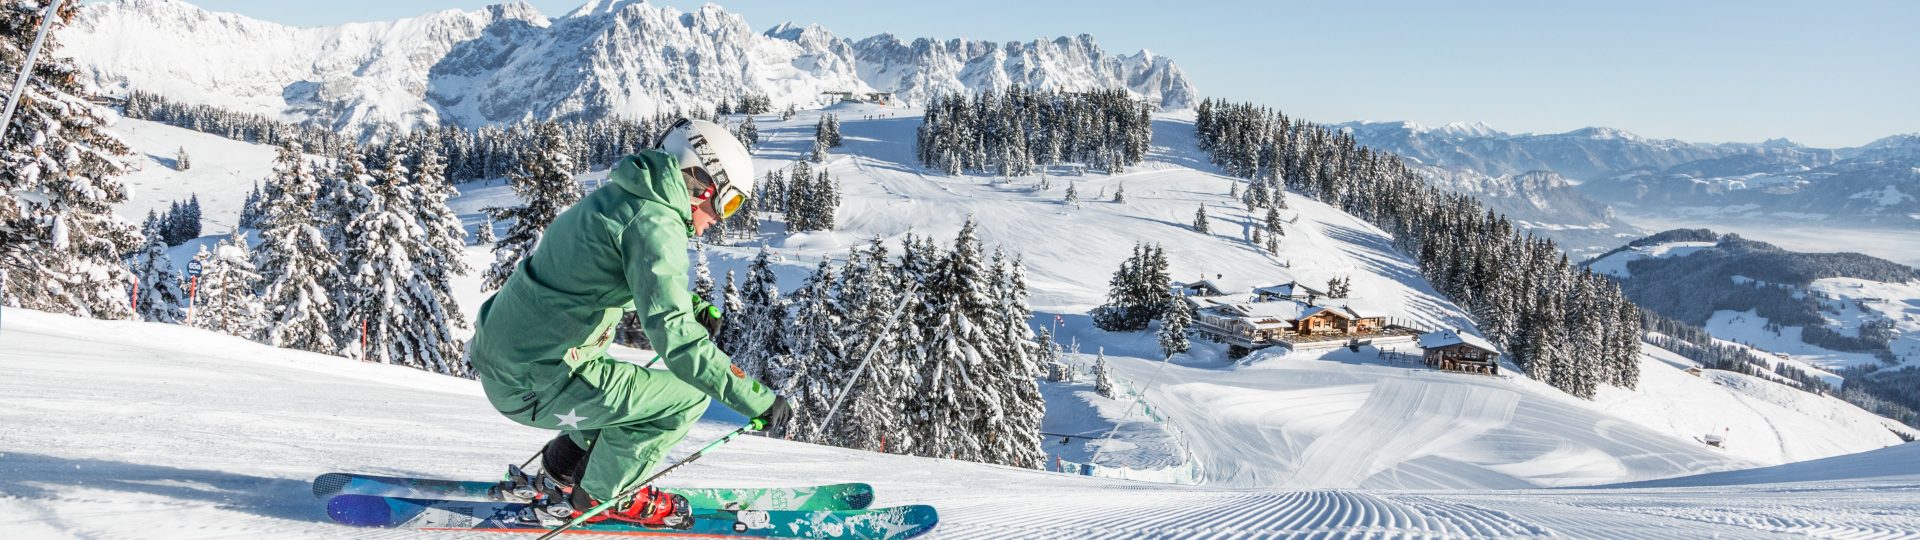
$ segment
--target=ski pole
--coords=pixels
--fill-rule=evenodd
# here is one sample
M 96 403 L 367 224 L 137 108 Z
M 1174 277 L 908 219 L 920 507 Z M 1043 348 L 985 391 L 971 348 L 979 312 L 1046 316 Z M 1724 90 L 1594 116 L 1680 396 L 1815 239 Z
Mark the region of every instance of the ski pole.
M 836 398 L 823 422 L 815 431 L 813 439 L 817 441 L 825 432 L 832 422 L 845 398 L 850 395 L 858 383 L 873 355 L 879 348 L 875 347 L 870 349 L 849 379 L 844 389 Z M 915 300 L 914 294 L 919 286 L 919 282 L 910 283 L 908 288 L 903 295 L 902 301 L 889 318 L 878 336 L 885 336 L 890 333 L 894 322 L 899 319 L 902 311 Z
M 622 493 L 602 502 L 564 524 L 541 535 L 535 540 L 547 540 L 583 523 L 590 518 L 610 508 L 622 500 L 632 497 L 658 479 L 681 466 L 694 461 L 736 437 L 751 431 L 758 431 L 766 428 L 765 421 L 757 418 L 750 421 L 748 425 L 739 428 L 711 442 L 692 454 L 664 468 Z

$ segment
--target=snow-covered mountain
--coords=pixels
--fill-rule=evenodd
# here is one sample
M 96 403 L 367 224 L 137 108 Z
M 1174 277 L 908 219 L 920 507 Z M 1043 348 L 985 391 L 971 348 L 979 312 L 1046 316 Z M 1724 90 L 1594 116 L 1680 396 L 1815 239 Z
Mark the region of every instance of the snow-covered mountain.
M 1830 149 L 1812 148 L 1779 138 L 1758 143 L 1703 144 L 1644 137 L 1612 128 L 1591 127 L 1558 134 L 1511 134 L 1476 123 L 1431 127 L 1406 122 L 1356 122 L 1337 125 L 1351 132 L 1361 144 L 1392 151 L 1419 163 L 1492 178 L 1544 169 L 1578 181 L 1577 189 L 1588 196 L 1638 215 L 1679 214 L 1708 220 L 1767 219 L 1822 219 L 1862 225 L 1908 227 L 1920 219 L 1920 135 L 1895 135 L 1858 148 Z
M 1124 87 L 1163 109 L 1184 109 L 1195 100 L 1194 89 L 1171 60 L 1145 52 L 1119 56 L 1100 49 L 1089 36 L 1007 43 L 919 39 L 907 41 L 884 34 L 857 41 L 837 37 L 823 27 L 782 24 L 760 34 L 752 31 L 745 18 L 711 3 L 691 13 L 634 0 L 594 0 L 563 16 L 550 19 L 525 3 L 501 4 L 473 11 L 448 10 L 396 21 L 297 28 L 202 9 L 178 0 L 116 0 L 88 5 L 61 37 L 85 76 L 110 93 L 127 87 L 156 92 L 171 98 L 353 131 L 378 124 L 475 126 L 534 118 L 632 117 L 677 108 L 707 107 L 748 94 L 769 95 L 777 106 L 816 104 L 826 91 L 893 92 L 902 104 L 919 104 L 935 93 L 1003 88 L 1010 84 L 1069 90 Z
M 1620 244 L 1622 239 L 1642 236 L 1646 231 L 1617 218 L 1612 208 L 1583 194 L 1567 179 L 1552 171 L 1539 170 L 1516 174 L 1489 176 L 1464 168 L 1428 165 L 1407 159 L 1409 166 L 1436 187 L 1473 196 L 1491 209 L 1504 215 L 1522 229 L 1553 239 L 1560 248 L 1576 259 L 1590 258 Z
M 1332 126 L 1351 132 L 1359 143 L 1399 154 L 1425 164 L 1467 169 L 1494 177 L 1543 170 L 1552 171 L 1569 178 L 1584 180 L 1614 175 L 1633 170 L 1647 168 L 1661 169 L 1687 162 L 1734 153 L 1734 148 L 1718 149 L 1675 140 L 1651 139 L 1613 128 L 1592 127 L 1556 134 L 1512 134 L 1495 129 L 1483 123 L 1457 123 L 1434 127 L 1408 122 L 1349 122 Z

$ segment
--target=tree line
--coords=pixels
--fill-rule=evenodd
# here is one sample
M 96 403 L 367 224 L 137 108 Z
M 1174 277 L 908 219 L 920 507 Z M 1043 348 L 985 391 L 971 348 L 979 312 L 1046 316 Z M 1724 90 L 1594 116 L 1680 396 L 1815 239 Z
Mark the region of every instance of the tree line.
M 317 162 L 289 143 L 280 147 L 272 174 L 261 189 L 264 207 L 257 219 L 259 242 L 253 247 L 240 227 L 210 250 L 203 245 L 194 258 L 202 269 L 197 279 L 179 275 L 168 256 L 163 237 L 154 236 L 132 262 L 142 288 L 137 311 L 144 320 L 192 325 L 273 345 L 413 367 L 463 377 L 472 376 L 454 330 L 467 324 L 452 295 L 451 278 L 468 271 L 461 257 L 466 233 L 447 203 L 457 193 L 444 176 L 444 163 L 432 146 L 385 145 L 381 155 L 366 155 L 350 144 L 341 153 Z
M 1395 246 L 1414 256 L 1423 274 L 1437 290 L 1473 315 L 1481 329 L 1532 377 L 1579 397 L 1591 398 L 1601 383 L 1630 388 L 1638 382 L 1639 312 L 1612 281 L 1574 268 L 1549 240 L 1521 234 L 1510 222 L 1470 197 L 1430 187 L 1395 155 L 1362 147 L 1348 134 L 1285 116 L 1280 112 L 1250 104 L 1233 104 L 1207 99 L 1198 108 L 1195 127 L 1201 149 L 1226 173 L 1251 180 L 1249 189 L 1278 194 L 1287 189 L 1318 200 L 1372 223 L 1392 235 Z
M 1114 174 L 1144 159 L 1151 137 L 1150 106 L 1119 89 L 1084 92 L 1060 92 L 1011 86 L 1002 92 L 987 91 L 971 96 L 952 92 L 934 97 L 927 106 L 916 139 L 916 156 L 925 167 L 951 175 L 968 172 L 1009 176 L 1029 175 L 1040 168 L 1063 163 L 1076 163 Z
M 850 448 L 1037 468 L 1046 460 L 1038 433 L 1045 406 L 1036 383 L 1046 363 L 1056 358 L 1050 336 L 1031 330 L 1023 263 L 998 251 L 987 257 L 970 219 L 949 246 L 942 249 L 931 237 L 907 235 L 896 255 L 878 240 L 850 252 L 841 264 L 823 260 L 797 289 L 785 294 L 773 272 L 774 256 L 763 247 L 739 283 L 729 271 L 721 297 L 727 318 L 716 340 L 738 366 L 754 374 L 792 401 L 795 418 L 783 437 Z M 830 427 L 824 425 L 835 400 L 844 399 Z M 696 258 L 696 276 L 710 276 L 703 256 Z M 695 290 L 715 288 L 710 277 L 696 280 Z M 857 380 L 853 376 L 869 353 L 873 359 Z

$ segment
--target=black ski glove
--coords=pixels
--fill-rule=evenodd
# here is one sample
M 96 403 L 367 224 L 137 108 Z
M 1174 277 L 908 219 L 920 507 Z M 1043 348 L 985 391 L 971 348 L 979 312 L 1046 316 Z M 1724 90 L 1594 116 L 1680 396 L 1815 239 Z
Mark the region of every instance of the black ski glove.
M 786 399 L 781 396 L 776 396 L 775 401 L 763 412 L 752 420 L 752 425 L 756 427 L 758 431 L 776 433 L 784 431 L 792 416 L 792 412 Z
M 708 331 L 710 338 L 717 338 L 724 322 L 722 313 L 717 307 L 701 298 L 698 294 L 693 294 L 692 298 L 696 321 Z

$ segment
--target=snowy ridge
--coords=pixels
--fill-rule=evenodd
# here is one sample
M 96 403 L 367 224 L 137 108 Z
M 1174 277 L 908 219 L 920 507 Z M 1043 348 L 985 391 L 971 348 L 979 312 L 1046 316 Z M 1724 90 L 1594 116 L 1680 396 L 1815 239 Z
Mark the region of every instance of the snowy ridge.
M 908 44 L 886 34 L 855 43 L 819 27 L 782 24 L 761 35 L 750 30 L 744 17 L 710 3 L 691 13 L 635 1 L 594 0 L 560 18 L 549 19 L 524 3 L 496 5 L 470 12 L 449 10 L 397 21 L 296 29 L 232 14 L 209 12 L 179 0 L 119 0 L 87 5 L 61 38 L 87 78 L 110 93 L 132 87 L 191 103 L 208 104 L 356 133 L 378 124 L 476 126 L 533 118 L 639 116 L 681 108 L 705 108 L 752 93 L 768 95 L 777 106 L 818 104 L 824 91 L 893 92 L 905 104 L 919 103 L 936 93 L 1004 88 L 1008 84 L 1067 90 L 1123 87 L 1164 109 L 1186 108 L 1195 100 L 1192 86 L 1170 60 L 1147 53 L 1114 56 L 1097 47 L 1089 36 L 1023 43 L 915 40 Z
M 1578 191 L 1629 213 L 1657 219 L 1678 213 L 1699 222 L 1758 221 L 1785 219 L 1804 221 L 1839 219 L 1851 224 L 1909 228 L 1920 213 L 1920 195 L 1913 186 L 1920 173 L 1920 134 L 1893 135 L 1857 148 L 1815 149 L 1780 138 L 1754 143 L 1707 144 L 1645 137 L 1614 128 L 1590 127 L 1554 134 L 1511 134 L 1457 122 L 1438 129 L 1407 122 L 1349 122 L 1333 126 L 1351 132 L 1361 144 L 1388 150 L 1425 165 L 1468 170 L 1495 177 L 1545 169 L 1579 181 Z

